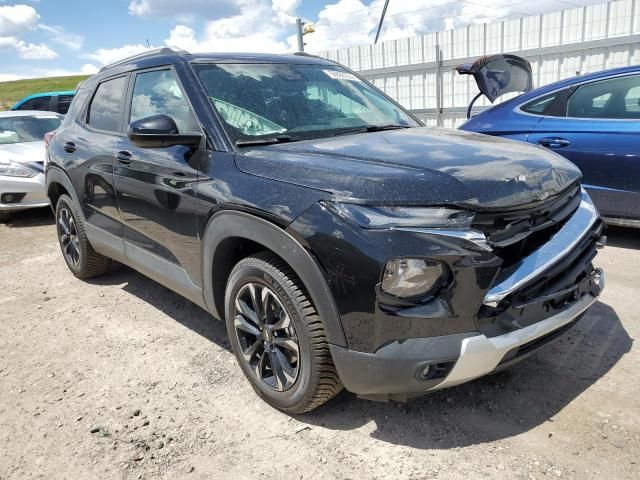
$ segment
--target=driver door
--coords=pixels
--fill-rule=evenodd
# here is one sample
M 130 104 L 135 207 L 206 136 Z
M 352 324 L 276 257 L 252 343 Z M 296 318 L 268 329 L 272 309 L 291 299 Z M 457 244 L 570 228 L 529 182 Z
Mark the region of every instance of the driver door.
M 189 286 L 201 286 L 201 265 L 199 241 L 197 234 L 196 197 L 198 174 L 197 167 L 205 151 L 184 146 L 176 146 L 161 148 L 142 148 L 134 145 L 126 135 L 118 139 L 115 150 L 116 164 L 114 171 L 117 202 L 124 227 L 125 252 L 127 257 L 151 278 L 160 276 L 166 284 L 168 276 L 173 281 Z M 132 78 L 125 111 L 125 125 L 142 118 L 158 114 L 166 114 L 173 118 L 181 132 L 201 131 L 185 95 L 173 70 L 166 68 L 136 72 Z M 174 289 L 188 296 L 178 284 Z

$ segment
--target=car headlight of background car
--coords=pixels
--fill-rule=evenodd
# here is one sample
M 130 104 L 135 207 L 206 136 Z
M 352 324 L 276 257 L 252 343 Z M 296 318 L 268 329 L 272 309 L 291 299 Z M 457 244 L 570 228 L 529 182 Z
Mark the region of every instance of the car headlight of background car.
M 39 173 L 38 171 L 25 164 L 19 163 L 11 160 L 7 161 L 0 162 L 0 176 L 17 177 L 29 178 L 33 177 Z

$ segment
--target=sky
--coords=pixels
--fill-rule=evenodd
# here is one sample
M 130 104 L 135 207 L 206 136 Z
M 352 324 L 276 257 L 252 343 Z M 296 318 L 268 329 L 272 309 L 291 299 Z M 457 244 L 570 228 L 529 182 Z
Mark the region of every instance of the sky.
M 193 52 L 222 51 L 268 52 L 279 53 L 296 50 L 295 19 L 299 17 L 314 24 L 316 32 L 305 36 L 306 50 L 312 52 L 363 44 L 372 43 L 385 0 L 30 0 L 14 1 L 0 0 L 0 81 L 22 78 L 95 73 L 101 66 L 151 47 L 173 46 Z M 467 25 L 554 11 L 603 2 L 603 0 L 390 0 L 380 41 L 400 38 Z

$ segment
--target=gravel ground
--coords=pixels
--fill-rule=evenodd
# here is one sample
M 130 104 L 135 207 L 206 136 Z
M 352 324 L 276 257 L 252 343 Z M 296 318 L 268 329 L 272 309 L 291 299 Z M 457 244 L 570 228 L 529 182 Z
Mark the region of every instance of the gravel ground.
M 52 216 L 45 210 L 19 215 L 0 228 L 0 478 L 134 479 L 139 478 L 335 478 L 340 479 L 527 478 L 625 479 L 640 478 L 640 350 L 633 340 L 640 334 L 636 303 L 640 296 L 640 235 L 632 230 L 610 230 L 610 246 L 601 252 L 596 263 L 606 268 L 608 285 L 601 299 L 572 331 L 559 341 L 505 372 L 405 403 L 372 403 L 345 392 L 313 413 L 295 417 L 284 415 L 260 401 L 246 382 L 230 352 L 223 324 L 186 300 L 128 268 L 85 283 L 70 275 L 58 250 Z

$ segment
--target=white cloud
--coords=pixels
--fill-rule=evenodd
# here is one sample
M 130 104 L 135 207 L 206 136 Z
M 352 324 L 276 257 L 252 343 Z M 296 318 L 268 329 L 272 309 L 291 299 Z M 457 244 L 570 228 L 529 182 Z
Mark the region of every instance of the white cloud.
M 80 37 L 68 34 L 62 29 L 58 27 L 51 27 L 44 25 L 39 25 L 40 16 L 34 8 L 27 5 L 21 4 L 17 5 L 6 5 L 0 6 L 0 50 L 12 50 L 17 53 L 20 58 L 31 60 L 49 60 L 57 58 L 58 54 L 49 46 L 44 43 L 31 43 L 20 38 L 33 29 L 40 28 L 52 34 L 52 39 L 59 43 L 65 43 L 70 47 L 72 43 L 79 48 L 82 42 Z
M 30 43 L 20 40 L 15 43 L 15 48 L 21 58 L 35 60 L 48 60 L 57 58 L 58 54 L 46 45 L 41 43 L 39 44 Z
M 283 52 L 290 49 L 286 41 L 287 34 L 292 31 L 295 20 L 295 9 L 300 5 L 300 0 L 275 0 L 271 2 L 261 0 L 242 6 L 238 14 L 230 17 L 209 21 L 206 25 L 203 35 L 198 36 L 192 28 L 184 25 L 178 25 L 171 30 L 169 37 L 165 41 L 166 45 L 179 47 L 193 52 L 216 51 L 235 52 L 239 51 L 252 52 Z
M 37 67 L 33 68 L 24 68 L 0 74 L 0 81 L 9 81 L 30 78 L 57 77 L 60 76 L 67 76 L 86 75 L 90 72 L 71 70 L 60 68 L 42 68 Z
M 198 43 L 195 37 L 195 31 L 190 27 L 183 25 L 176 25 L 170 32 L 170 37 L 164 41 L 166 45 L 183 49 L 189 51 L 198 51 Z
M 43 24 L 39 24 L 37 27 L 49 33 L 51 36 L 51 40 L 72 50 L 80 50 L 84 42 L 84 36 L 68 32 L 63 27 L 57 26 L 51 26 Z
M 10 74 L 0 73 L 0 82 L 12 81 L 17 80 L 24 78 L 26 78 L 22 76 L 17 74 Z
M 101 65 L 109 64 L 130 56 L 140 53 L 148 49 L 148 47 L 142 44 L 132 44 L 110 49 L 106 48 L 102 48 L 86 55 L 86 58 L 96 61 Z
M 13 36 L 6 36 L 4 37 L 0 37 L 0 50 L 14 50 L 20 57 L 20 58 L 32 60 L 50 60 L 58 57 L 58 54 L 43 43 L 37 44 L 26 42 Z
M 176 17 L 183 20 L 188 20 L 192 19 L 196 16 L 206 18 L 219 18 L 237 14 L 242 6 L 246 4 L 255 3 L 253 0 L 216 0 L 213 2 L 210 0 L 184 0 L 180 1 L 170 0 L 131 0 L 128 8 L 130 15 L 145 17 Z
M 0 6 L 0 36 L 7 37 L 23 34 L 27 30 L 35 28 L 37 25 L 40 17 L 33 7 L 25 5 L 14 5 L 12 6 Z
M 84 64 L 81 68 L 80 73 L 90 75 L 92 75 L 98 72 L 99 68 L 93 64 L 87 63 L 88 64 Z
M 536 1 L 508 0 L 470 0 L 466 2 L 451 0 L 413 0 L 409 2 L 392 1 L 389 5 L 379 41 L 402 38 L 474 24 L 487 23 L 506 18 L 517 17 L 571 8 L 571 3 L 563 0 L 540 0 Z M 326 6 L 319 12 L 315 27 L 316 32 L 305 37 L 308 51 L 320 51 L 356 45 L 372 44 L 384 4 L 384 0 L 374 0 L 368 5 L 361 0 L 338 0 L 337 2 Z M 582 5 L 599 3 L 603 0 L 579 0 Z M 295 36 L 287 38 L 290 45 L 295 45 Z

